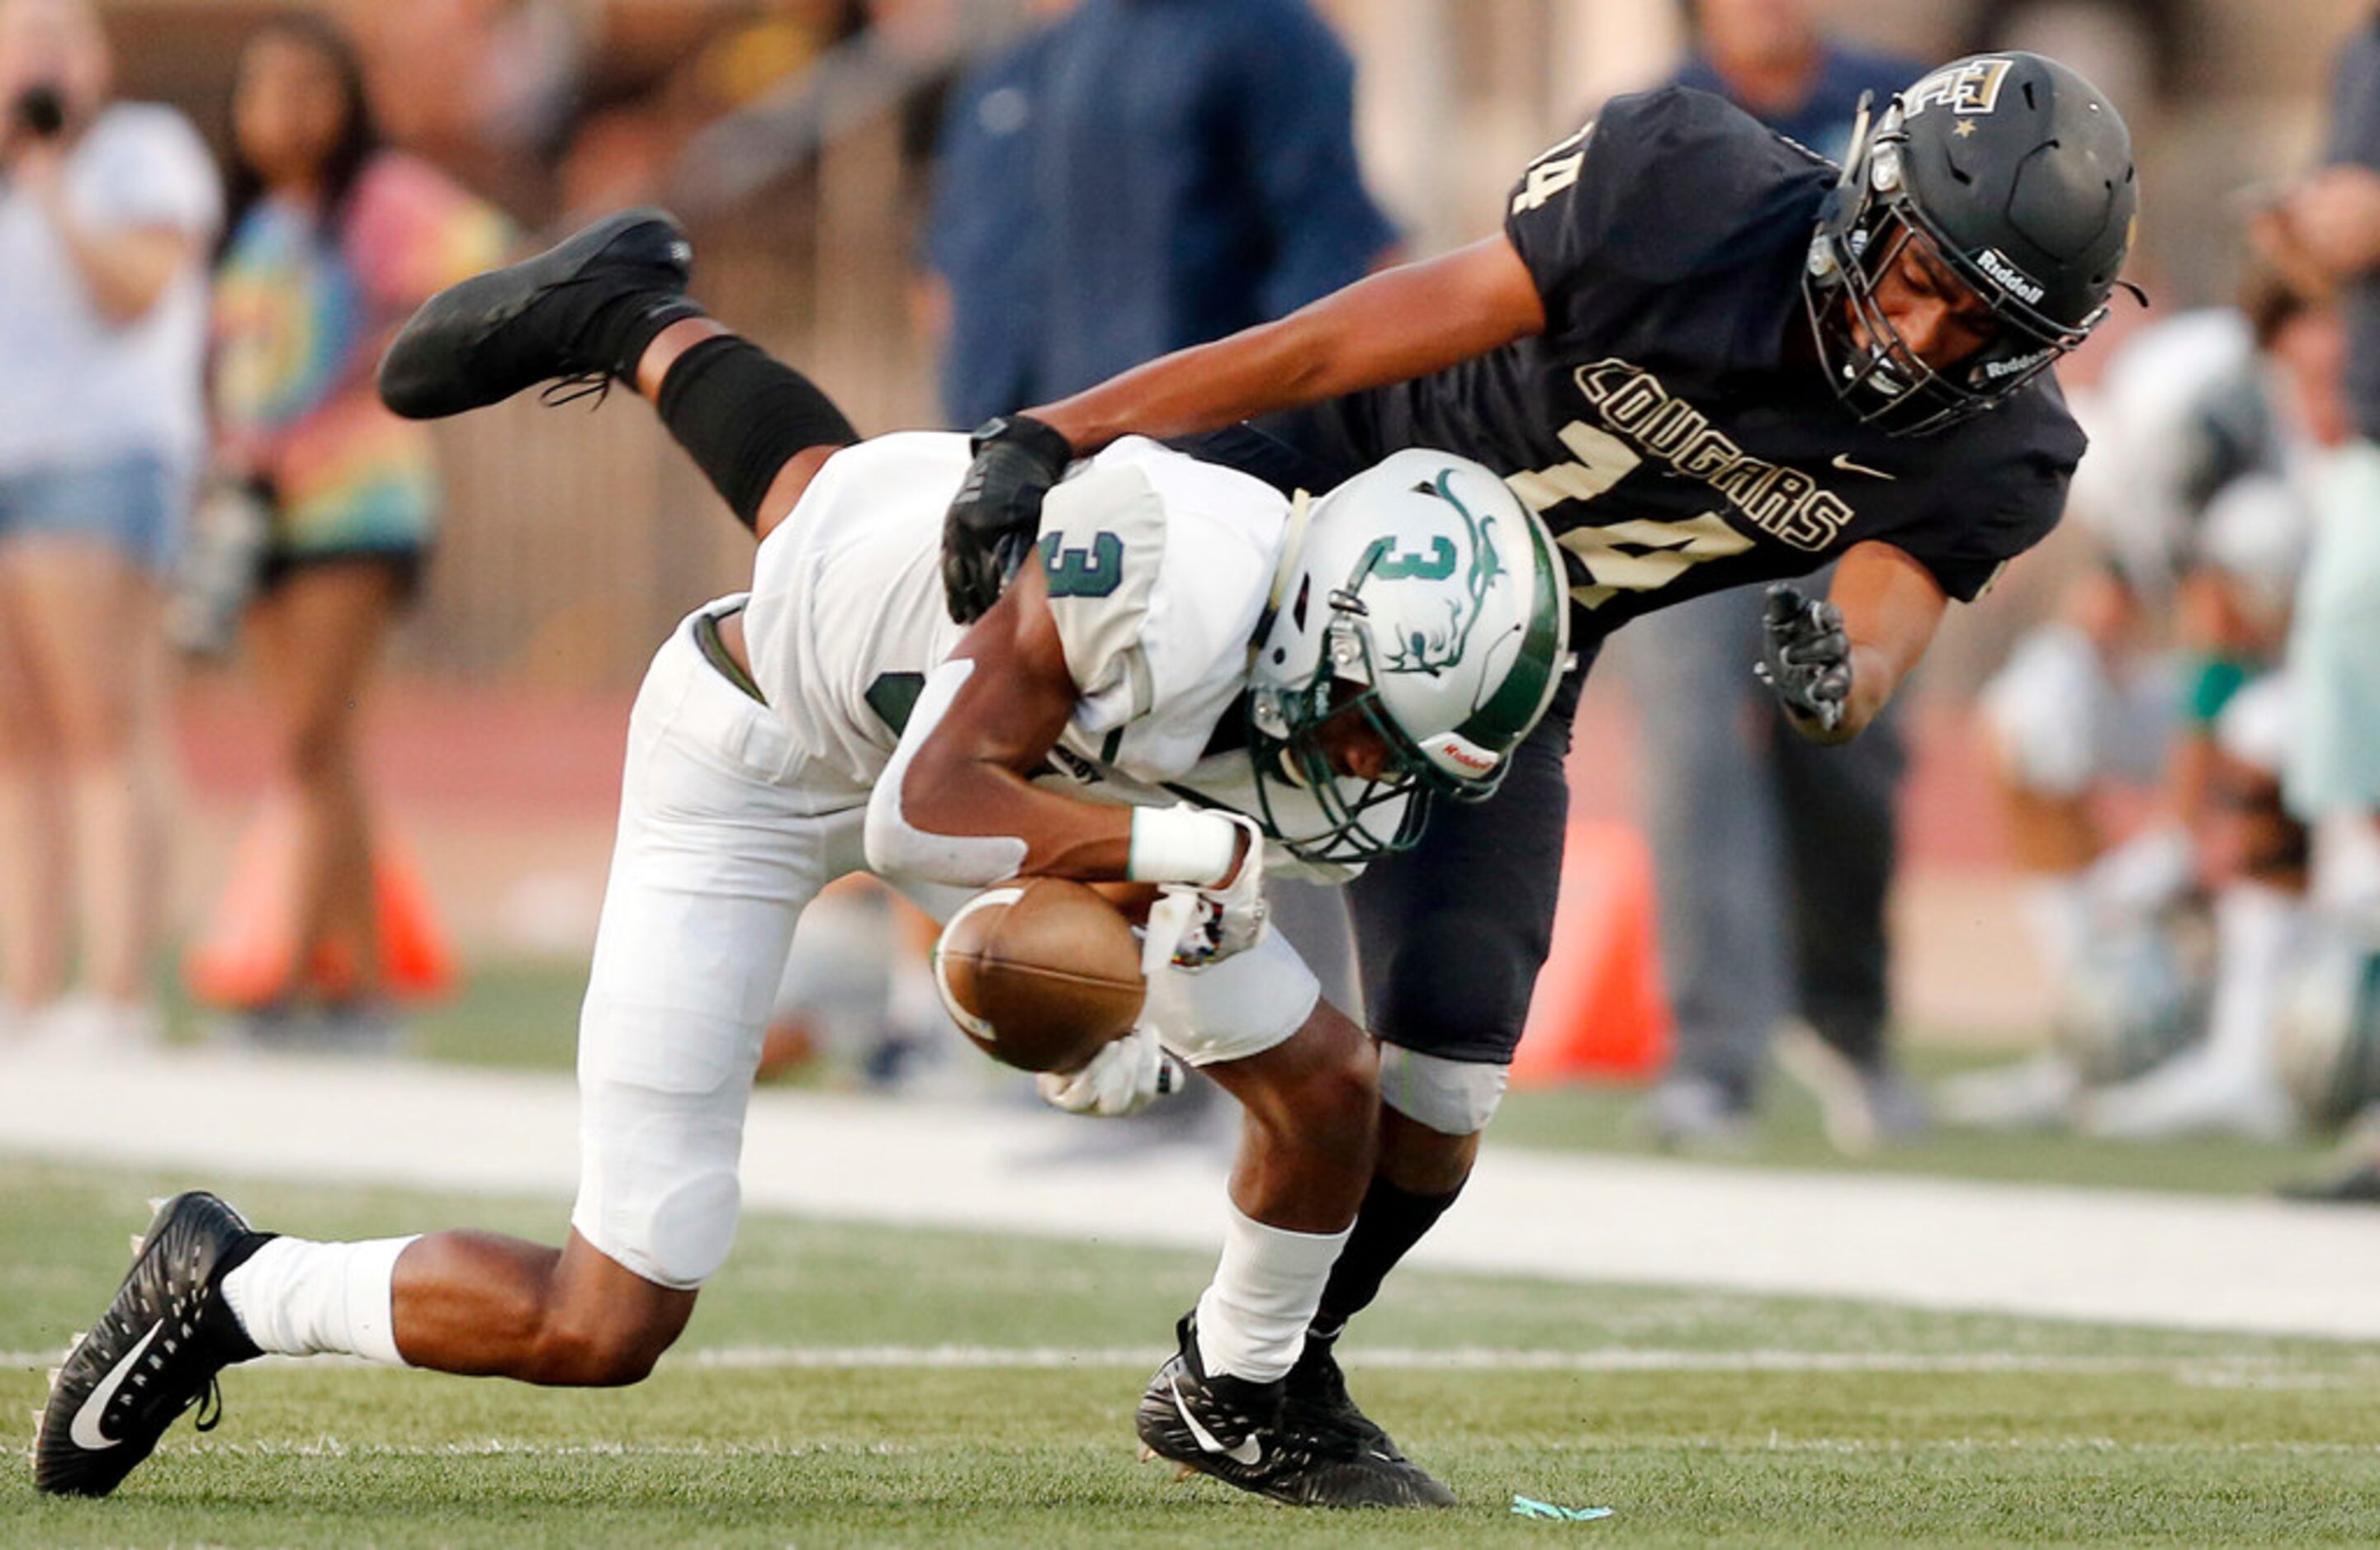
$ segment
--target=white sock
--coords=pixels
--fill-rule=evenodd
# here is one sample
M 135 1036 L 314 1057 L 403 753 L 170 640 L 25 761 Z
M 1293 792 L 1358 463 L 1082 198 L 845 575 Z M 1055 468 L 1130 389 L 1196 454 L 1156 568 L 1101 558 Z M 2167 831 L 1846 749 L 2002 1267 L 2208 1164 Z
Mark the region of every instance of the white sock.
M 2274 1030 L 2282 975 L 2299 935 L 2305 906 L 2298 895 L 2261 883 L 2237 880 L 2222 889 L 2215 902 L 2216 975 L 2210 1009 L 2206 1053 L 2209 1063 L 2240 1075 L 2276 1081 L 2273 1059 Z
M 222 1279 L 224 1298 L 249 1337 L 264 1352 L 289 1355 L 343 1353 L 390 1365 L 407 1365 L 397 1350 L 393 1327 L 393 1271 L 397 1258 L 418 1236 L 352 1242 L 319 1242 L 286 1237 L 274 1238 Z
M 2033 938 L 2040 963 L 2052 985 L 2064 986 L 2093 928 L 2091 902 L 2083 872 L 2071 872 L 2029 876 L 2021 886 L 2020 907 Z
M 1312 1234 L 1275 1228 L 1252 1219 L 1233 1206 L 1230 1210 L 1223 1250 L 1214 1279 L 1198 1301 L 1196 1330 L 1203 1369 L 1260 1383 L 1284 1377 L 1299 1354 L 1305 1331 L 1316 1313 L 1330 1270 L 1352 1231 L 1352 1226 L 1334 1234 Z

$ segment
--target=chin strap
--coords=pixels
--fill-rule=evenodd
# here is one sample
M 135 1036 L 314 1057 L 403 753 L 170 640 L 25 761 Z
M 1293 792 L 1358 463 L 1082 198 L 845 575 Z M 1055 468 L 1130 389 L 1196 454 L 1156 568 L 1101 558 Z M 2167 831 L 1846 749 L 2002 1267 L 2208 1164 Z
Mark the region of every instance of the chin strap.
M 1247 649 L 1252 662 L 1271 629 L 1284 599 L 1284 593 L 1299 563 L 1311 515 L 1312 496 L 1301 488 L 1293 493 L 1286 523 L 1281 550 L 1269 590 L 1268 599 L 1250 638 Z

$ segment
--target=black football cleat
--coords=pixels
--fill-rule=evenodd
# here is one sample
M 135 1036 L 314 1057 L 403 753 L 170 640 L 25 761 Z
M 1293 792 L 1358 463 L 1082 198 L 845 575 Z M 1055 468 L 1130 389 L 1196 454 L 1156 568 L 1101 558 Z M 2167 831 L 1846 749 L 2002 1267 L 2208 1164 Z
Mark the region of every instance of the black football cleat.
M 637 363 L 612 356 L 624 316 L 641 316 L 657 321 L 699 315 L 700 308 L 684 297 L 692 258 L 691 244 L 673 218 L 659 209 L 642 208 L 615 214 L 583 229 L 541 254 L 450 285 L 421 305 L 393 340 L 379 368 L 379 392 L 386 406 L 408 419 L 440 418 L 496 403 L 533 385 L 554 379 L 632 380 Z
M 222 1412 L 215 1377 L 224 1367 L 259 1356 L 218 1291 L 222 1273 L 243 1261 L 273 1235 L 254 1232 L 234 1209 L 212 1194 L 192 1191 L 164 1201 L 139 1245 L 133 1264 L 103 1317 L 69 1348 L 41 1416 L 33 1450 L 34 1483 L 46 1494 L 105 1496 L 151 1453 L 171 1423 L 212 1392 L 214 1409 L 199 1419 L 199 1430 L 212 1430 Z
M 1419 1506 L 1453 1506 L 1453 1493 L 1406 1457 L 1387 1432 L 1362 1411 L 1352 1399 L 1334 1353 L 1336 1337 L 1318 1338 L 1309 1331 L 1300 1356 L 1285 1381 L 1281 1425 L 1284 1431 L 1312 1439 L 1320 1453 L 1366 1459 L 1406 1477 Z
M 1177 1326 L 1178 1351 L 1159 1368 L 1139 1403 L 1135 1425 L 1147 1457 L 1160 1457 L 1245 1491 L 1293 1506 L 1346 1508 L 1436 1506 L 1417 1493 L 1409 1478 L 1384 1463 L 1282 1426 L 1281 1415 L 1285 1379 L 1264 1384 L 1205 1372 L 1198 1353 L 1194 1315 L 1185 1315 Z

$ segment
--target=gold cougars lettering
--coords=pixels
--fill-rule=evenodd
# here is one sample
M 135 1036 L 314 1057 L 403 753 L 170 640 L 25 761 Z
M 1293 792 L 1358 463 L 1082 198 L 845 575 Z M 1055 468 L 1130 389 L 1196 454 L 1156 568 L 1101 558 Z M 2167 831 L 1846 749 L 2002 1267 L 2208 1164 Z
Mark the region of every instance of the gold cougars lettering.
M 1747 454 L 1687 401 L 1670 394 L 1651 372 L 1626 361 L 1609 358 L 1576 369 L 1574 383 L 1609 429 L 1601 431 L 1575 422 L 1560 433 L 1562 440 L 1599 478 L 1581 482 L 1559 467 L 1518 476 L 1512 482 L 1524 500 L 1543 509 L 1539 495 L 1559 490 L 1563 497 L 1579 499 L 1582 483 L 1593 482 L 1597 495 L 1643 461 L 1663 463 L 1682 476 L 1706 483 L 1749 524 L 1798 549 L 1818 552 L 1832 544 L 1855 514 L 1842 499 L 1822 488 L 1811 474 Z

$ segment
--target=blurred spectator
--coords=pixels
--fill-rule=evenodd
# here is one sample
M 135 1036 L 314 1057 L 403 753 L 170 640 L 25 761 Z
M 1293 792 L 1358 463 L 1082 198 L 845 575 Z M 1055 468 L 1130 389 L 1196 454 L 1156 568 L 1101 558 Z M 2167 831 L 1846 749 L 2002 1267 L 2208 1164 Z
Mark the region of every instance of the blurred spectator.
M 2303 816 L 2380 812 L 2380 17 L 2374 17 L 2350 41 L 2336 70 L 2326 168 L 2301 185 L 2258 221 L 2254 231 L 2265 248 L 2295 271 L 2339 286 L 2350 330 L 2347 381 L 2357 439 L 2333 461 L 2325 489 L 2314 564 L 2309 567 L 2290 652 L 2300 684 L 2301 733 L 2288 780 L 2290 802 Z
M 1895 865 L 1895 804 L 1906 759 L 1896 709 L 1851 744 L 1823 747 L 1791 733 L 1777 702 L 1749 671 L 1760 656 L 1763 594 L 1755 587 L 1697 599 L 1645 616 L 1626 634 L 1629 682 L 1650 713 L 1641 719 L 1648 829 L 1656 858 L 1663 970 L 1676 1027 L 1674 1066 L 1647 1101 L 1646 1128 L 1662 1144 L 1732 1146 L 1744 1140 L 1772 1037 L 1781 1060 L 1819 1096 L 1830 1137 L 1849 1150 L 1924 1127 L 1923 1107 L 1892 1069 L 1887 1051 L 1888 942 L 1884 912 Z M 1695 53 L 1674 79 L 1726 97 L 1773 128 L 1833 158 L 1843 154 L 1864 93 L 1880 109 L 1923 72 L 1915 62 L 1853 50 L 1821 33 L 1815 0 L 1695 0 Z
M 2095 441 L 2072 490 L 2076 528 L 2100 551 L 2055 620 L 2025 637 L 1984 696 L 2029 921 L 2058 999 L 2057 1047 L 2032 1063 L 1963 1079 L 1944 1090 L 1945 1116 L 1981 1122 L 2045 1121 L 2076 1114 L 2095 1134 L 2137 1138 L 2210 1129 L 2275 1135 L 2295 1121 L 2271 1057 L 2277 998 L 2301 925 L 2305 837 L 2277 803 L 2275 702 L 2269 691 L 2304 553 L 2311 489 L 2326 449 L 2340 438 L 2338 317 L 2269 276 L 2257 277 L 2240 308 L 2191 311 L 2139 330 L 2113 356 L 2096 392 L 2076 402 Z M 2103 833 L 2100 798 L 2125 784 L 2156 793 L 2150 817 L 2118 843 Z
M 943 340 L 941 385 L 944 414 L 961 427 L 1087 387 L 1151 357 L 1288 313 L 1390 260 L 1398 234 L 1365 189 L 1354 147 L 1354 62 L 1308 0 L 1035 0 L 1042 26 L 977 68 L 953 90 L 942 126 L 926 244 Z M 1327 986 L 1352 1006 L 1354 938 L 1338 891 L 1278 887 L 1275 908 Z M 1207 1140 L 1215 1117 L 1202 1083 L 1142 1131 Z
M 2355 436 L 2334 458 L 2322 489 L 2313 555 L 2301 587 L 2289 654 L 2295 699 L 2286 785 L 2290 806 L 2309 821 L 2348 822 L 2368 838 L 2380 805 L 2380 16 L 2374 16 L 2347 42 L 2334 72 L 2325 165 L 2253 219 L 2251 231 L 2262 252 L 2307 283 L 2338 286 L 2349 325 L 2347 380 Z M 2380 1166 L 2369 1133 L 2343 1174 L 2310 1193 L 2342 1199 L 2380 1199 Z M 2362 931 L 2364 964 L 2380 940 L 2380 902 L 2367 880 L 2361 896 L 2336 901 Z M 2373 992 L 2369 974 L 2358 963 L 2354 979 L 2367 1001 Z M 2351 1013 L 2369 1037 L 2369 1006 Z
M 229 225 L 214 284 L 216 477 L 258 492 L 269 513 L 247 610 L 248 640 L 280 727 L 283 764 L 299 807 L 294 921 L 297 972 L 327 987 L 338 1023 L 356 1033 L 379 1025 L 369 799 L 358 751 L 361 710 L 392 624 L 417 586 L 438 515 L 439 487 L 428 429 L 396 418 L 378 403 L 373 371 L 389 333 L 434 290 L 501 262 L 510 237 L 507 221 L 417 158 L 382 148 L 354 48 L 331 22 L 313 13 L 293 13 L 259 30 L 241 53 L 233 96 Z M 200 541 L 238 548 L 239 535 L 200 531 Z M 210 502 L 206 512 L 237 520 L 238 509 Z
M 76 1045 L 143 1042 L 158 1031 L 150 964 L 164 895 L 162 577 L 175 560 L 188 487 L 203 442 L 200 384 L 205 308 L 202 258 L 220 217 L 217 179 L 200 141 L 182 116 L 159 104 L 110 103 L 111 56 L 93 13 L 81 0 L 0 0 L 0 356 L 9 365 L 0 379 L 0 980 L 11 1017 L 46 1006 L 49 1033 Z M 82 991 L 66 999 L 69 914 L 79 914 Z
M 1284 314 L 1355 279 L 1389 257 L 1396 233 L 1363 188 L 1353 143 L 1353 65 L 1344 48 L 1305 0 L 1062 0 L 1040 7 L 1055 19 L 974 72 L 954 92 L 945 124 L 927 244 L 929 265 L 947 293 L 944 412 L 961 426 L 1077 390 L 1153 357 Z
M 530 208 L 549 192 L 552 166 L 577 124 L 589 52 L 605 8 L 563 0 L 407 0 L 407 4 L 342 7 L 357 29 L 370 89 L 389 139 L 460 170 L 476 187 L 492 190 L 511 208 Z
M 790 59 L 795 67 L 765 91 L 739 99 L 751 86 L 745 68 L 721 68 L 745 51 L 747 34 L 731 33 L 696 57 L 671 93 L 680 120 L 732 110 L 694 132 L 670 160 L 662 182 L 665 202 L 683 218 L 704 221 L 745 203 L 788 174 L 809 165 L 865 127 L 894 115 L 905 159 L 921 159 L 929 148 L 934 109 L 954 72 L 990 37 L 1006 34 L 994 7 L 957 5 L 954 0 L 872 0 L 863 7 L 867 24 L 853 31 L 844 7 L 795 4 L 779 19 L 778 33 L 808 29 L 815 52 L 808 55 L 783 47 L 789 35 L 755 51 L 762 61 L 772 55 Z M 888 187 L 868 191 L 879 207 L 898 207 L 903 190 Z

